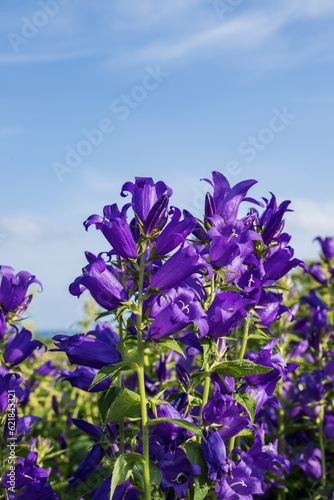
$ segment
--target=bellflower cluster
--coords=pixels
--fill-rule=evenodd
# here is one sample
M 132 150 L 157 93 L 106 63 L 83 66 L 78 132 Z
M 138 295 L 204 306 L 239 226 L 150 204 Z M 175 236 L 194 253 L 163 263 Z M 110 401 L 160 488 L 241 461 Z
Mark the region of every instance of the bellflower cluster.
M 0 266 L 0 338 L 1 356 L 0 379 L 0 401 L 1 439 L 0 458 L 2 473 L 0 485 L 1 498 L 19 499 L 60 499 L 54 492 L 48 481 L 49 472 L 37 464 L 38 454 L 32 451 L 25 457 L 24 448 L 20 445 L 23 437 L 31 433 L 33 424 L 43 419 L 30 415 L 19 416 L 23 408 L 28 402 L 32 388 L 27 380 L 19 373 L 13 370 L 21 371 L 19 365 L 31 356 L 36 349 L 46 348 L 39 340 L 32 340 L 32 333 L 24 327 L 19 330 L 19 321 L 31 302 L 33 294 L 27 295 L 28 290 L 32 284 L 36 283 L 42 288 L 41 284 L 35 277 L 26 271 L 22 271 L 16 274 L 13 268 L 6 266 Z
M 284 458 L 290 460 L 292 468 L 289 477 L 291 495 L 295 491 L 302 494 L 312 489 L 315 495 L 321 494 L 322 488 L 326 487 L 326 497 L 330 498 L 334 485 L 332 466 L 333 412 L 332 396 L 334 389 L 334 348 L 333 339 L 334 317 L 333 287 L 334 247 L 333 238 L 323 238 L 316 238 L 321 248 L 321 258 L 316 262 L 309 262 L 306 278 L 295 276 L 303 287 L 300 293 L 297 286 L 287 297 L 294 319 L 292 323 L 281 321 L 277 333 L 283 340 L 281 349 L 289 362 L 286 367 L 300 365 L 299 371 L 290 370 L 279 385 L 278 400 L 283 406 L 269 415 L 267 407 L 259 412 L 264 421 L 264 427 L 268 433 L 279 435 L 279 449 Z
M 86 289 L 103 310 L 94 331 L 53 337 L 57 350 L 64 352 L 75 369 L 60 371 L 60 377 L 83 391 L 100 392 L 99 409 L 102 426 L 98 427 L 79 419 L 72 422 L 92 439 L 94 444 L 67 484 L 70 490 L 89 476 L 100 473 L 99 489 L 90 492 L 90 498 L 108 499 L 152 499 L 191 498 L 196 495 L 248 500 L 265 494 L 273 483 L 272 474 L 282 478 L 290 469 L 289 463 L 278 448 L 277 439 L 267 443 L 261 418 L 262 412 L 282 406 L 276 392 L 296 369 L 297 363 L 287 363 L 279 349 L 279 338 L 273 334 L 273 327 L 294 314 L 284 303 L 278 282 L 290 271 L 298 266 L 305 270 L 305 264 L 293 256 L 289 235 L 283 232 L 285 215 L 289 210 L 289 200 L 278 205 L 274 195 L 260 202 L 248 196 L 248 191 L 257 181 L 251 180 L 241 182 L 232 187 L 222 174 L 213 171 L 212 181 L 205 178 L 213 190 L 206 195 L 203 220 L 196 219 L 191 213 L 170 205 L 172 190 L 162 181 L 155 183 L 152 178 L 140 177 L 123 185 L 120 196 L 130 196 L 130 201 L 121 208 L 116 204 L 105 206 L 102 215 L 91 215 L 84 224 L 86 230 L 92 225 L 105 236 L 106 248 L 98 256 L 85 252 L 88 263 L 69 288 L 71 294 L 79 297 Z M 321 328 L 327 311 L 314 301 L 309 305 L 317 310 L 316 328 Z M 251 206 L 246 216 L 239 217 L 239 206 L 247 201 Z M 112 315 L 116 330 L 105 321 L 107 315 Z M 109 470 L 108 478 L 102 473 Z

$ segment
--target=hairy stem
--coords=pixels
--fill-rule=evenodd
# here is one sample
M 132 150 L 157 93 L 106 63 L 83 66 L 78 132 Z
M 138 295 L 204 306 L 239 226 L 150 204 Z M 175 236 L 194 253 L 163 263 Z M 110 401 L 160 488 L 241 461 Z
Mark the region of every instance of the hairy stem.
M 326 466 L 325 447 L 325 443 L 323 427 L 323 423 L 325 411 L 324 403 L 323 405 L 322 403 L 321 408 L 319 415 L 319 421 L 318 425 L 319 435 L 319 444 L 322 456 L 321 460 L 322 474 L 321 481 L 324 486 L 326 485 Z
M 241 348 L 239 354 L 239 359 L 243 359 L 244 356 L 246 351 L 248 339 L 249 328 L 250 322 L 250 318 L 246 316 L 245 321 L 243 336 Z
M 199 424 L 201 427 L 202 423 L 202 415 L 204 406 L 206 405 L 208 401 L 208 397 L 210 388 L 210 380 L 211 382 L 210 376 L 210 372 L 206 370 L 205 374 L 204 385 L 202 400 L 200 411 L 200 415 Z
M 123 362 L 125 360 L 124 351 L 124 344 L 123 327 L 122 316 L 120 316 L 119 323 L 119 338 L 120 338 L 118 346 L 122 357 Z M 120 450 L 120 454 L 124 454 L 124 418 L 122 418 L 119 422 L 119 430 Z M 118 382 L 120 387 L 122 387 L 122 374 L 120 373 L 118 377 Z
M 145 500 L 150 500 L 150 482 L 149 459 L 149 430 L 146 425 L 147 421 L 147 414 L 146 399 L 144 377 L 144 352 L 142 336 L 142 317 L 143 295 L 144 268 L 145 264 L 144 261 L 145 253 L 143 252 L 140 262 L 138 293 L 138 303 L 137 326 L 138 356 L 138 381 L 141 407 L 142 429 L 143 452 L 143 456 L 145 460 L 143 467 L 144 489 Z
M 249 330 L 250 322 L 250 318 L 246 316 L 245 321 L 242 343 L 238 358 L 239 359 L 243 359 L 244 356 L 246 351 L 248 339 Z M 234 449 L 235 443 L 235 436 L 229 439 L 228 454 Z

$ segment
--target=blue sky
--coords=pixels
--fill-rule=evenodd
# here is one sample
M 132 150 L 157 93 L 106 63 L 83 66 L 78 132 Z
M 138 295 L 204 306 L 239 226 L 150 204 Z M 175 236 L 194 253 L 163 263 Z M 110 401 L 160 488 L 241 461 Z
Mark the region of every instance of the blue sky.
M 294 212 L 289 214 L 286 227 L 292 235 L 292 245 L 298 258 L 316 257 L 318 245 L 311 240 L 316 236 L 333 234 L 334 199 L 332 194 L 334 177 L 332 146 L 334 113 L 333 69 L 334 49 L 334 3 L 330 0 L 168 0 L 101 0 L 94 2 L 83 0 L 6 0 L 1 5 L 0 42 L 0 150 L 1 180 L 0 249 L 1 263 L 35 274 L 44 283 L 44 291 L 36 297 L 32 312 L 36 326 L 41 329 L 67 329 L 79 316 L 78 300 L 68 294 L 68 285 L 82 271 L 85 250 L 98 252 L 109 248 L 101 235 L 93 229 L 86 233 L 81 223 L 92 213 L 102 213 L 103 205 L 121 201 L 119 194 L 121 185 L 135 176 L 151 176 L 157 180 L 162 179 L 174 189 L 173 203 L 200 215 L 206 188 L 199 180 L 217 169 L 228 176 L 232 184 L 251 177 L 260 181 L 250 192 L 255 197 L 268 196 L 272 190 L 280 201 L 290 198 Z

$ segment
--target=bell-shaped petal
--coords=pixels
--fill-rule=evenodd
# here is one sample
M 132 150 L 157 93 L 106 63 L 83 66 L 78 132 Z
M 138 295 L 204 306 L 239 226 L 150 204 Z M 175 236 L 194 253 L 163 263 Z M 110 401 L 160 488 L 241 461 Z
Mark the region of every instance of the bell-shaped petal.
M 96 229 L 100 230 L 113 248 L 116 254 L 121 256 L 121 257 L 134 259 L 137 255 L 137 248 L 129 225 L 126 218 L 126 212 L 130 205 L 130 204 L 124 206 L 120 212 L 116 203 L 112 205 L 104 207 L 104 214 L 103 219 L 101 216 L 95 215 L 90 216 L 84 223 L 86 231 L 91 224 L 95 224 Z
M 163 296 L 159 296 L 157 300 L 162 305 L 162 309 L 156 316 L 149 328 L 149 335 L 154 339 L 162 338 L 182 330 L 193 322 L 197 325 L 202 335 L 206 334 L 208 330 L 206 319 L 206 316 L 199 301 L 195 300 L 195 294 L 191 289 L 180 288 L 168 304 Z
M 201 474 L 201 467 L 198 465 L 192 465 L 188 459 L 183 449 L 177 448 L 173 454 L 171 453 L 166 454 L 157 464 L 161 472 L 162 477 L 161 482 L 161 488 L 164 492 L 167 488 L 172 487 L 179 499 L 185 498 L 187 494 L 187 490 L 194 484 L 194 476 Z
M 165 195 L 158 199 L 151 209 L 144 224 L 143 229 L 145 235 L 147 236 L 160 231 L 166 223 L 168 218 L 168 197 L 169 196 Z
M 46 346 L 41 342 L 37 340 L 32 340 L 32 335 L 30 331 L 22 327 L 22 330 L 14 336 L 9 337 L 6 346 L 4 354 L 4 359 L 6 363 L 13 365 L 17 365 L 25 359 L 36 349 L 43 347 L 46 349 Z
M 314 480 L 319 479 L 322 475 L 322 470 L 320 461 L 322 456 L 321 450 L 317 448 L 313 448 L 313 443 L 309 442 L 306 447 L 293 458 L 291 465 L 298 465 L 309 478 Z
M 115 348 L 116 348 L 119 341 L 119 336 L 115 329 L 110 326 L 106 321 L 100 321 L 100 322 L 96 324 L 95 330 L 90 331 L 86 334 L 88 335 L 92 335 L 103 342 L 110 345 Z
M 249 462 L 247 463 L 241 459 L 236 462 L 237 463 L 231 462 L 231 467 L 229 472 L 221 483 L 217 483 L 215 487 L 218 500 L 233 500 L 251 500 L 254 495 L 261 495 L 265 492 L 263 492 L 261 480 L 253 473 L 253 469 Z
M 284 276 L 292 269 L 297 266 L 299 266 L 306 271 L 306 264 L 302 261 L 296 258 L 292 259 L 293 255 L 293 251 L 291 247 L 287 247 L 285 248 L 279 247 L 266 261 L 264 265 L 264 270 L 265 272 L 264 279 L 269 282 L 265 284 L 271 284 Z
M 312 318 L 313 324 L 316 328 L 320 329 L 325 327 L 327 323 L 327 318 L 328 308 L 318 296 L 315 291 L 316 290 L 311 290 L 308 296 L 302 296 L 301 299 L 309 305 L 312 313 Z
M 173 255 L 153 274 L 151 283 L 153 288 L 158 288 L 163 291 L 177 285 L 193 274 L 198 273 L 206 269 L 210 277 L 212 276 L 212 272 L 211 268 L 201 256 L 197 254 L 194 248 L 186 243 L 186 244 Z
M 326 284 L 327 282 L 327 278 L 326 276 L 317 263 L 315 263 L 311 265 L 308 271 L 311 276 L 318 282 L 321 284 Z
M 118 280 L 107 266 L 104 260 L 100 257 L 94 260 L 83 269 L 83 274 L 79 277 L 70 285 L 69 290 L 72 295 L 80 296 L 86 288 L 89 290 L 92 296 L 100 306 L 108 310 L 112 310 L 118 308 L 122 302 L 126 302 L 128 298 L 126 291 Z
M 266 292 L 262 289 L 260 299 L 257 305 L 259 307 L 255 309 L 260 318 L 258 322 L 263 326 L 268 327 L 275 321 L 279 320 L 284 312 L 288 312 L 290 311 L 288 307 L 282 304 L 283 299 L 283 295 L 271 292 Z
M 103 449 L 101 445 L 95 444 L 90 451 L 86 457 L 83 461 L 74 472 L 72 477 L 68 479 L 69 485 L 67 488 L 68 489 L 72 488 L 74 485 L 79 483 L 84 480 L 98 468 L 105 454 Z
M 15 275 L 15 270 L 8 266 L 0 266 L 0 276 L 2 276 L 0 287 L 0 305 L 5 312 L 13 312 L 19 308 L 23 303 L 28 289 L 31 284 L 35 283 L 39 284 L 42 290 L 42 284 L 31 274 L 25 271 L 21 271 Z
M 224 442 L 222 438 L 218 432 L 210 428 L 206 436 L 206 442 L 202 439 L 202 448 L 204 456 L 208 470 L 208 477 L 210 481 L 219 481 L 228 471 L 228 465 L 229 461 L 226 456 L 226 448 Z
M 159 235 L 155 241 L 156 251 L 156 255 L 166 255 L 176 248 L 176 247 L 184 242 L 186 237 L 191 233 L 198 223 L 194 217 L 190 216 L 186 217 L 180 222 L 181 215 L 181 211 L 176 207 L 172 207 L 174 212 L 171 220 Z
M 269 245 L 272 241 L 272 240 L 277 238 L 281 233 L 284 227 L 284 222 L 283 218 L 286 212 L 289 211 L 288 207 L 291 202 L 287 200 L 283 202 L 277 208 L 276 200 L 275 196 L 271 193 L 272 197 L 269 203 L 268 200 L 264 199 L 267 205 L 265 210 L 259 219 L 259 225 L 261 229 L 263 241 L 265 245 Z
M 62 370 L 60 373 L 60 378 L 63 382 L 67 380 L 74 387 L 78 388 L 87 392 L 99 392 L 107 389 L 110 385 L 109 379 L 105 379 L 97 384 L 93 388 L 89 390 L 90 386 L 98 372 L 98 369 L 91 368 L 83 366 L 78 366 L 74 371 L 69 369 Z
M 222 217 L 227 225 L 237 218 L 237 216 L 240 204 L 245 198 L 249 189 L 258 181 L 254 180 L 248 180 L 240 182 L 231 188 L 228 181 L 224 175 L 216 171 L 212 172 L 213 181 L 205 180 L 214 186 L 213 200 L 215 205 L 216 213 Z M 210 206 L 212 212 L 213 205 L 211 202 Z
M 117 363 L 122 361 L 121 355 L 114 347 L 98 339 L 82 334 L 77 334 L 72 336 L 60 335 L 53 336 L 57 349 L 52 349 L 55 351 L 62 351 L 66 353 L 71 364 L 76 364 L 98 369 L 108 365 Z
M 1 308 L 0 309 L 0 340 L 1 340 L 5 337 L 6 331 L 6 319 Z
M 87 422 L 84 420 L 77 418 L 72 418 L 72 421 L 74 425 L 91 437 L 92 437 L 95 442 L 101 441 L 100 440 L 102 436 L 102 427 L 100 426 L 96 426 Z
M 334 243 L 333 238 L 329 237 L 324 238 L 318 237 L 314 239 L 316 240 L 320 243 L 323 255 L 325 259 L 330 259 L 334 257 Z
M 244 318 L 248 315 L 246 308 L 254 302 L 249 299 L 245 299 L 237 292 L 221 292 L 216 294 L 216 296 L 207 313 L 209 329 L 209 336 L 216 338 L 229 335 L 235 327 L 241 323 Z
M 35 465 L 37 460 L 38 456 L 36 452 L 29 452 L 26 459 L 18 457 L 17 460 L 18 464 L 15 466 L 14 470 L 15 474 L 10 474 L 10 471 L 4 474 L 1 480 L 1 484 L 3 488 L 7 489 L 13 487 L 17 489 L 34 482 L 41 483 L 39 484 L 44 485 L 46 481 L 48 476 L 48 472 L 44 469 Z M 14 481 L 14 485 L 12 484 Z
M 121 196 L 126 196 L 125 191 L 130 192 L 132 196 L 132 203 L 134 212 L 139 218 L 143 225 L 144 225 L 152 208 L 159 199 L 166 194 L 169 198 L 172 194 L 172 191 L 164 182 L 160 181 L 155 184 L 152 178 L 142 177 L 135 177 L 135 183 L 129 182 L 125 183 L 122 188 Z

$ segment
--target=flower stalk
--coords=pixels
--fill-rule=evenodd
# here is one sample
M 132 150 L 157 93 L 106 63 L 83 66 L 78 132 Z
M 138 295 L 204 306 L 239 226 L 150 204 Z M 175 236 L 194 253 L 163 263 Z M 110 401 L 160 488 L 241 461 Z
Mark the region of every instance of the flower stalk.
M 147 421 L 147 413 L 146 400 L 144 376 L 144 352 L 142 336 L 142 319 L 143 297 L 143 283 L 144 279 L 145 255 L 144 249 L 140 261 L 138 292 L 138 302 L 137 325 L 138 358 L 138 384 L 139 388 L 141 409 L 142 427 L 143 457 L 145 461 L 143 464 L 144 492 L 145 496 L 145 500 L 150 500 L 150 482 L 149 459 L 149 431 L 146 425 Z

